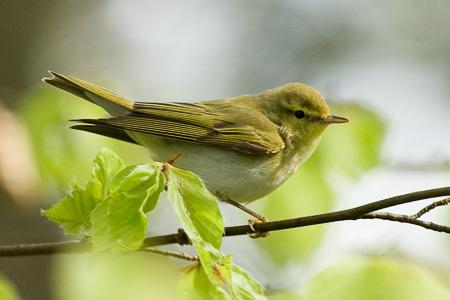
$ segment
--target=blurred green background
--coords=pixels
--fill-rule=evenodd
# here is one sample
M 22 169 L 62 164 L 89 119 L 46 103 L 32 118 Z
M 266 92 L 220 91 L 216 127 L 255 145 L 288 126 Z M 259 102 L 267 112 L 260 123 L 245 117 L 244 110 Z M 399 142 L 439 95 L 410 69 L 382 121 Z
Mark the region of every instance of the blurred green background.
M 113 149 L 129 164 L 149 161 L 145 149 L 67 128 L 68 119 L 103 116 L 101 109 L 45 85 L 40 81 L 48 69 L 99 84 L 136 101 L 203 101 L 259 92 L 289 82 L 303 82 L 317 88 L 329 102 L 333 113 L 349 118 L 351 123 L 330 128 L 316 152 L 297 174 L 273 194 L 250 206 L 272 220 L 288 218 L 346 208 L 400 194 L 450 185 L 450 3 L 446 1 L 271 1 L 265 0 L 197 1 L 32 1 L 2 1 L 0 23 L 0 245 L 64 240 L 59 229 L 40 215 L 40 208 L 46 208 L 59 199 L 74 175 L 82 182 L 89 174 L 92 160 L 104 145 Z M 272 299 L 403 299 L 450 299 L 450 245 L 448 236 L 408 225 L 379 221 L 358 221 L 277 232 L 265 239 L 251 240 L 246 237 L 225 238 L 223 251 L 234 254 L 234 261 L 252 273 L 266 288 Z M 71 255 L 0 258 L 0 299 L 19 295 L 22 299 L 146 299 L 172 298 L 184 262 L 148 254 L 134 254 L 121 257 Z M 175 232 L 178 226 L 167 202 L 160 201 L 156 210 L 150 214 L 149 236 Z M 227 225 L 247 223 L 247 216 L 226 205 L 221 205 Z M 431 212 L 425 219 L 442 224 L 449 224 L 449 207 L 444 207 Z M 389 210 L 398 213 L 416 213 L 424 202 Z M 164 247 L 189 252 L 189 247 Z

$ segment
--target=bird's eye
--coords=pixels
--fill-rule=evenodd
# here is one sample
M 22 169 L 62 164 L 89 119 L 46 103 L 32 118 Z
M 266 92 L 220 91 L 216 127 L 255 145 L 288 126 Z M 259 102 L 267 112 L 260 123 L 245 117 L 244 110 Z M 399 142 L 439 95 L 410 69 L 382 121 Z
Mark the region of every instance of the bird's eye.
M 301 119 L 305 117 L 305 112 L 302 110 L 298 110 L 294 112 L 294 114 L 297 119 Z

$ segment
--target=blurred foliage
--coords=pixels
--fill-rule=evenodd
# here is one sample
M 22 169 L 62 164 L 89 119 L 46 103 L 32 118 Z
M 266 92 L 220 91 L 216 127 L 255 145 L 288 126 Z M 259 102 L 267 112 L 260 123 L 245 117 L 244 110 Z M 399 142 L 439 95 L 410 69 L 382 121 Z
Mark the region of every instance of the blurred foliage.
M 309 164 L 306 164 L 301 167 L 299 172 L 292 176 L 288 181 L 258 204 L 262 209 L 256 209 L 270 220 L 279 220 L 307 215 L 316 214 L 329 211 L 332 206 L 333 196 L 330 188 L 320 173 L 319 170 Z M 266 251 L 275 262 L 283 264 L 293 260 L 296 261 L 307 259 L 312 252 L 316 249 L 322 240 L 325 226 L 309 226 L 304 228 L 299 228 L 274 232 L 268 238 L 255 240 L 255 242 Z
M 380 155 L 386 133 L 386 127 L 385 120 L 383 119 L 371 109 L 362 105 L 355 103 L 330 104 L 332 113 L 339 116 L 344 116 L 351 121 L 345 126 L 332 126 L 321 142 L 315 154 L 311 159 L 315 165 L 320 164 L 326 177 L 327 173 L 336 169 L 343 171 L 352 178 L 357 179 L 380 162 Z
M 325 269 L 309 282 L 305 288 L 302 299 L 309 300 L 319 299 L 350 300 L 368 299 L 399 300 L 450 299 L 450 277 L 442 273 L 433 273 L 422 267 L 404 262 L 381 258 L 359 257 L 351 257 L 337 262 Z
M 88 300 L 108 299 L 113 300 L 131 299 L 135 300 L 144 299 L 176 299 L 176 287 L 180 277 L 180 269 L 184 265 L 179 260 L 169 259 L 161 259 L 160 255 L 154 255 L 147 253 L 136 253 L 124 256 L 108 254 L 82 255 L 60 256 L 56 257 L 55 271 L 52 277 L 55 299 L 77 300 L 81 299 Z
M 118 299 L 131 299 L 136 300 L 143 299 L 231 299 L 222 288 L 223 297 L 219 298 L 216 287 L 210 284 L 208 277 L 201 269 L 196 267 L 182 275 L 180 268 L 187 262 L 176 259 L 161 259 L 161 255 L 153 255 L 149 253 L 135 252 L 125 256 L 121 256 L 102 253 L 93 256 L 85 255 L 62 256 L 58 257 L 53 276 L 54 298 L 67 300 L 76 299 L 92 300 L 105 299 L 113 300 Z M 233 287 L 235 295 L 242 299 L 264 299 L 260 285 L 252 279 L 241 280 L 240 276 L 248 277 L 245 271 L 235 265 L 231 265 L 231 274 L 225 274 L 239 278 Z M 177 291 L 176 286 L 179 281 L 178 294 L 182 297 L 177 298 Z M 237 282 L 249 284 L 249 286 L 240 286 Z M 179 282 L 181 275 L 183 279 Z
M 0 299 L 3 300 L 16 300 L 20 299 L 18 295 L 16 293 L 14 286 L 9 283 L 4 277 L 0 275 Z
M 332 105 L 332 113 L 349 119 L 350 123 L 331 126 L 325 134 L 317 149 L 308 161 L 301 166 L 297 172 L 288 181 L 262 201 L 258 202 L 258 210 L 271 220 L 277 220 L 329 212 L 333 207 L 336 197 L 335 187 L 347 180 L 356 179 L 378 164 L 382 143 L 385 133 L 385 126 L 380 118 L 372 111 L 360 105 L 349 103 Z M 281 231 L 272 234 L 268 239 L 256 241 L 271 257 L 275 261 L 281 264 L 294 260 L 306 260 L 319 245 L 323 238 L 326 226 L 322 225 Z

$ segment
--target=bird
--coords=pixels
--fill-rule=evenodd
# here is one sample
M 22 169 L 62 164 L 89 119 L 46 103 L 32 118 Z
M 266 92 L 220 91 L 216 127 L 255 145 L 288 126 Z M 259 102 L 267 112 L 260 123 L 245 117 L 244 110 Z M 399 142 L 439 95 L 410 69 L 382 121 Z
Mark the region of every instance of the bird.
M 201 178 L 210 192 L 220 200 L 240 205 L 252 202 L 269 194 L 284 182 L 311 156 L 329 125 L 349 122 L 348 119 L 332 115 L 324 99 L 316 89 L 303 83 L 289 83 L 257 94 L 197 102 L 135 102 L 97 85 L 72 77 L 49 71 L 52 77 L 43 79 L 44 82 L 102 107 L 111 117 L 95 119 L 76 119 L 73 128 L 144 146 L 149 149 L 150 157 L 155 161 L 167 161 L 176 154 L 182 154 L 173 164 L 179 168 L 193 172 Z

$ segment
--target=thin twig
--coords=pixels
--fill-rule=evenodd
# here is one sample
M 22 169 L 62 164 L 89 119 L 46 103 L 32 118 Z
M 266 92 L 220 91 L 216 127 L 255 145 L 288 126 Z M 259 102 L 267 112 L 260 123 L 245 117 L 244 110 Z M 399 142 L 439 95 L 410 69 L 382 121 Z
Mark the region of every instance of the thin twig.
M 186 253 L 173 251 L 165 250 L 149 247 L 139 250 L 141 251 L 153 253 L 160 254 L 164 256 L 170 256 L 186 260 L 191 261 L 199 261 L 199 257 L 196 255 L 197 256 L 192 256 Z
M 434 202 L 431 204 L 422 209 L 414 215 L 410 217 L 417 219 L 419 218 L 433 209 L 439 206 L 443 206 L 449 204 L 450 202 L 450 197 L 439 201 Z
M 440 232 L 450 233 L 450 227 L 448 226 L 440 225 L 435 223 L 419 220 L 414 216 L 410 216 L 390 213 L 384 212 L 375 212 L 373 213 L 369 213 L 362 216 L 361 215 L 361 219 L 379 219 L 392 221 L 417 225 L 427 229 L 435 231 Z

